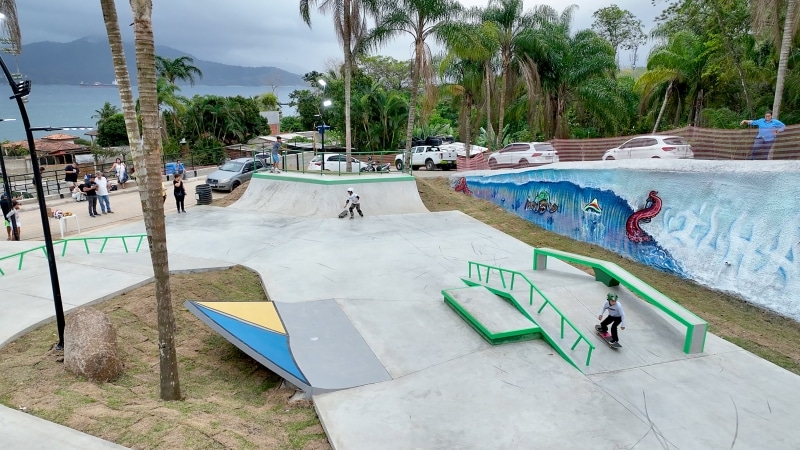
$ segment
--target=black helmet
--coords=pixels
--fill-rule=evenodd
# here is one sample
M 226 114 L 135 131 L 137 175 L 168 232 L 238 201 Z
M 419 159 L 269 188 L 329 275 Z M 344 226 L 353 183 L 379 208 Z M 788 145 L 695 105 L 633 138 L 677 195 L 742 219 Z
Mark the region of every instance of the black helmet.
M 618 297 L 618 295 L 614 293 L 608 293 L 607 296 L 607 300 L 610 301 L 617 301 Z

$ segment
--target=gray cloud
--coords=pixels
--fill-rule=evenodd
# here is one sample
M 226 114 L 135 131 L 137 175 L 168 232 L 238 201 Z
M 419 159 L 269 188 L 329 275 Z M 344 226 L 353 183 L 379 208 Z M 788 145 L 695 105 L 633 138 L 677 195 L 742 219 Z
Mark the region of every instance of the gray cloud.
M 300 19 L 298 1 L 232 0 L 227 1 L 197 0 L 155 0 L 153 12 L 153 23 L 156 43 L 184 51 L 200 59 L 228 64 L 247 66 L 275 66 L 301 74 L 311 70 L 324 70 L 327 62 L 333 59 L 341 60 L 341 51 L 329 17 L 320 15 L 313 11 L 311 29 Z M 41 41 L 66 42 L 88 36 L 102 36 L 106 35 L 99 0 L 87 0 L 71 2 L 47 0 L 27 0 L 17 3 L 18 13 L 24 44 Z M 582 0 L 574 18 L 573 31 L 591 27 L 593 12 L 612 3 L 629 10 L 642 20 L 649 32 L 653 19 L 661 10 L 642 0 Z M 130 4 L 128 0 L 116 0 L 117 9 L 124 40 L 132 40 Z M 377 52 L 399 59 L 411 58 L 410 43 L 400 38 Z M 554 0 L 536 1 L 526 0 L 526 8 L 532 8 L 536 3 L 549 4 L 560 11 L 568 3 Z M 460 0 L 466 6 L 486 6 L 487 0 Z

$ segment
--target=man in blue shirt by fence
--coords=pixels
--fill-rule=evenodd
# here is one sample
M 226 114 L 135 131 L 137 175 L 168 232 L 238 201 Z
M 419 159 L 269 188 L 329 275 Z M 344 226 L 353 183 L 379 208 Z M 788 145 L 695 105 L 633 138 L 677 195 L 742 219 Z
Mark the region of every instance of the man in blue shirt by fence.
M 758 132 L 749 159 L 753 160 L 760 159 L 768 159 L 773 146 L 775 142 L 776 135 L 785 130 L 785 125 L 777 119 L 773 119 L 771 111 L 766 111 L 764 119 L 747 120 L 743 120 L 740 125 L 748 124 L 750 126 L 758 126 Z

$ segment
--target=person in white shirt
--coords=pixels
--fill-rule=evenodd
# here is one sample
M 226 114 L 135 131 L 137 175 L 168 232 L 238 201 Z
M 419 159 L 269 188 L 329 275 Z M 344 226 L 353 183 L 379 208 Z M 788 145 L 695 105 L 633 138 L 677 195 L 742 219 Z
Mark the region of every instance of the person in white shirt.
M 97 183 L 97 190 L 96 190 L 99 201 L 102 214 L 113 213 L 110 206 L 109 195 L 109 187 L 110 183 L 104 176 L 103 171 L 98 171 L 95 180 L 96 185 Z
M 361 210 L 360 205 L 360 197 L 356 194 L 354 192 L 353 188 L 347 188 L 348 196 L 345 206 L 346 210 L 348 208 L 348 204 L 350 204 L 349 209 L 350 219 L 354 219 L 354 215 L 353 210 L 356 209 L 361 218 L 364 216 Z
M 597 319 L 602 321 L 597 329 L 602 333 L 608 332 L 608 325 L 611 324 L 611 328 L 612 344 L 618 343 L 617 325 L 623 330 L 625 329 L 625 314 L 621 304 L 618 300 L 618 295 L 613 293 L 608 293 L 606 301 Z M 608 310 L 608 315 L 604 321 L 603 319 L 603 314 Z

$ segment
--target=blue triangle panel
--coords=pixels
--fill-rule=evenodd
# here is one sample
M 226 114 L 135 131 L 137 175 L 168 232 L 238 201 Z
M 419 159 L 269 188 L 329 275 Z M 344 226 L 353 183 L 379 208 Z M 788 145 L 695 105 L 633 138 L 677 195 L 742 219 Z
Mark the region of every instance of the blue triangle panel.
M 276 333 L 238 320 L 195 303 L 198 308 L 211 319 L 243 343 L 274 363 L 304 382 L 308 384 L 308 381 L 297 366 L 291 353 L 288 340 L 288 336 Z

